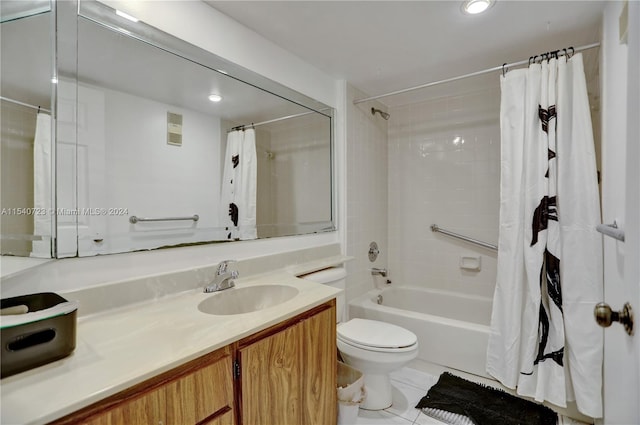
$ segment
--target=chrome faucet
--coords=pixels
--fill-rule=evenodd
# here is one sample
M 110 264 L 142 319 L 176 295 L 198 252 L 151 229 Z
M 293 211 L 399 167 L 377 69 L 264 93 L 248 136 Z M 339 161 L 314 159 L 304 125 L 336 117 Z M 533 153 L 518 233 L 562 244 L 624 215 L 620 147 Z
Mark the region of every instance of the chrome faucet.
M 206 293 L 216 292 L 231 288 L 235 286 L 234 279 L 238 278 L 239 274 L 237 270 L 228 270 L 230 264 L 236 262 L 233 260 L 225 260 L 220 263 L 217 270 L 213 280 L 209 285 L 205 286 L 204 291 Z
M 387 276 L 387 269 L 385 268 L 372 268 L 371 271 L 371 273 L 373 276 L 378 275 L 385 277 Z

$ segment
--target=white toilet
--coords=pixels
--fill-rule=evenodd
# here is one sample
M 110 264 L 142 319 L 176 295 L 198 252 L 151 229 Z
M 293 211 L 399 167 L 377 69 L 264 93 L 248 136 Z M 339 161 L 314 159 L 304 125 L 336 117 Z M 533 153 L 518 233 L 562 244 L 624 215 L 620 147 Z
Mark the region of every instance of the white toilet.
M 392 406 L 392 390 L 389 374 L 394 371 L 399 369 L 415 358 L 418 353 L 418 344 L 416 335 L 401 327 L 379 321 L 355 318 L 341 324 L 346 302 L 344 293 L 337 297 L 337 345 L 344 362 L 363 372 L 366 392 L 366 398 L 360 407 L 369 410 L 380 410 Z M 344 290 L 345 284 L 346 272 L 344 268 L 330 268 L 301 277 L 315 282 L 329 285 Z

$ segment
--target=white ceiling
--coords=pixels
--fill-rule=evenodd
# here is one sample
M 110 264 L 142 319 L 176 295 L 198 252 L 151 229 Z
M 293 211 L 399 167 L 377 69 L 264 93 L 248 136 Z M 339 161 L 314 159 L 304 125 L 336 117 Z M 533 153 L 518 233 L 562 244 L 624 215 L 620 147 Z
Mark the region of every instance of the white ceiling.
M 375 95 L 525 59 L 533 55 L 570 46 L 579 46 L 599 41 L 601 15 L 605 1 L 526 1 L 500 0 L 485 14 L 472 16 L 461 13 L 462 0 L 440 1 L 226 1 L 204 0 L 211 6 L 336 78 L 343 78 L 369 95 Z M 424 89 L 409 95 L 397 96 L 381 99 L 385 104 L 392 106 L 419 100 L 419 96 L 432 98 L 435 89 Z
M 78 54 L 76 63 L 79 81 L 172 105 L 218 116 L 233 125 L 246 124 L 307 112 L 304 107 L 190 61 L 186 60 L 131 37 L 124 36 L 86 19 L 80 19 L 78 25 Z M 52 45 L 51 40 L 52 17 L 49 12 L 33 15 L 21 14 L 22 18 L 4 22 L 0 26 L 0 96 L 47 109 L 51 108 Z M 211 103 L 207 96 L 212 93 L 223 94 L 224 102 Z M 69 78 L 76 71 L 60 68 L 60 78 Z
M 246 124 L 274 118 L 306 112 L 305 108 L 274 95 L 214 71 L 208 68 L 140 41 L 132 37 L 128 37 L 87 20 L 81 19 L 78 25 L 78 53 L 77 62 L 78 80 L 85 83 L 114 90 L 167 104 L 218 116 L 235 124 Z M 212 92 L 223 96 L 223 102 L 213 103 L 207 99 Z

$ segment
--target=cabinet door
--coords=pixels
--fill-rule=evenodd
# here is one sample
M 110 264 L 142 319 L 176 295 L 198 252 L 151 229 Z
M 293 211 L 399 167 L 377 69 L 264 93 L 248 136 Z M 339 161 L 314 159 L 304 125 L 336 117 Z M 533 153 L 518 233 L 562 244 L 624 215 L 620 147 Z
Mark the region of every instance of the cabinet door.
M 165 406 L 166 402 L 164 389 L 160 388 L 130 400 L 122 403 L 116 407 L 105 411 L 89 418 L 85 421 L 79 422 L 87 425 L 119 425 L 128 424 L 151 425 L 161 425 L 166 424 L 165 417 Z
M 302 424 L 319 425 L 335 424 L 337 416 L 337 394 L 336 390 L 337 380 L 337 355 L 335 309 L 330 309 L 319 313 L 300 323 L 302 340 L 301 349 L 303 370 L 302 374 L 303 384 L 302 393 L 303 397 L 302 408 Z
M 337 416 L 336 393 L 337 366 L 335 306 L 319 312 L 280 331 L 265 337 L 238 350 L 241 367 L 241 419 L 243 425 L 330 425 L 336 423 Z
M 242 394 L 241 405 L 242 423 L 249 425 L 302 425 L 300 408 L 301 386 L 301 369 L 299 352 L 300 326 L 294 325 L 284 330 L 260 340 L 238 351 L 241 364 L 241 382 Z
M 230 411 L 233 404 L 233 384 L 231 355 L 226 355 L 215 362 L 166 385 L 167 411 L 168 424 L 194 424 L 213 420 Z M 229 414 L 230 422 L 220 421 L 211 423 L 232 424 L 233 414 Z

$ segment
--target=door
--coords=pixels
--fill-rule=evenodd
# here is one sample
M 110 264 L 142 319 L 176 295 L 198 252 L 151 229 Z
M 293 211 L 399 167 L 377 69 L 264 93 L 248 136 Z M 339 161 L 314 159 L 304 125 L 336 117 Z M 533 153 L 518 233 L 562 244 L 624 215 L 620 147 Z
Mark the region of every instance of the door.
M 619 24 L 624 2 L 612 2 L 606 6 L 604 18 L 603 45 L 603 129 L 603 221 L 608 224 L 617 219 L 625 233 L 625 242 L 616 241 L 608 237 L 604 238 L 604 300 L 616 312 L 628 301 L 636 311 L 635 336 L 628 335 L 617 322 L 605 330 L 604 365 L 604 423 L 608 425 L 628 425 L 640 423 L 640 330 L 639 322 L 640 298 L 640 174 L 638 165 L 640 161 L 639 87 L 640 39 L 640 3 L 632 1 L 628 3 L 628 17 L 629 27 L 626 45 L 619 41 Z M 626 169 L 618 175 L 619 169 L 626 163 Z M 624 83 L 615 83 L 616 78 Z M 611 178 L 607 179 L 607 172 Z

